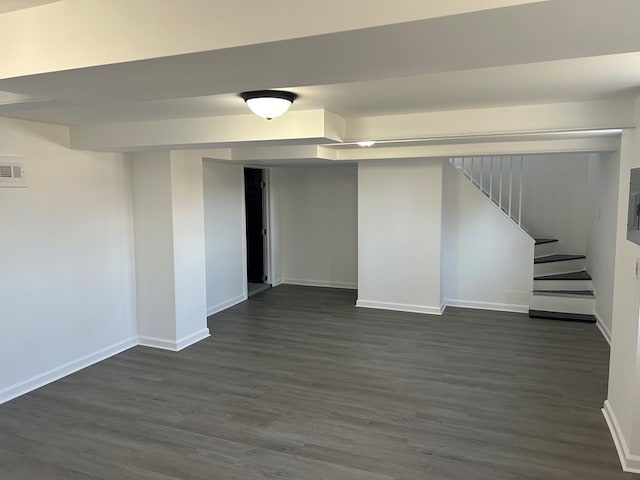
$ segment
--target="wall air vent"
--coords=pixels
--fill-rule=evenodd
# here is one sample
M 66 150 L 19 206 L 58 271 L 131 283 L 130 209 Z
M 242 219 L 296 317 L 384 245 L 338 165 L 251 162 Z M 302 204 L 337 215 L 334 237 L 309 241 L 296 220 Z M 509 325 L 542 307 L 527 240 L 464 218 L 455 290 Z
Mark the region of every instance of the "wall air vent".
M 0 156 L 0 187 L 25 187 L 26 185 L 24 170 L 24 163 L 20 161 L 21 157 L 6 157 Z

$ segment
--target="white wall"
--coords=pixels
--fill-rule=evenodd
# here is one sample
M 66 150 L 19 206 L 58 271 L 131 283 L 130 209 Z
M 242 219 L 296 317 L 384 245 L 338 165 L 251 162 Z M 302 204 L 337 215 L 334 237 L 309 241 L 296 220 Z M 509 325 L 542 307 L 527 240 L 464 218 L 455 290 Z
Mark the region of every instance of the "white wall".
M 558 238 L 559 253 L 585 254 L 588 225 L 588 202 L 587 189 L 588 153 L 563 153 L 556 154 L 525 155 L 523 170 L 523 201 L 522 224 L 535 238 Z
M 270 172 L 273 206 L 277 231 L 274 237 L 277 262 L 274 284 L 287 283 L 346 288 L 356 288 L 357 280 L 358 233 L 357 192 L 357 168 L 354 164 L 306 167 L 273 167 Z
M 446 305 L 524 312 L 528 311 L 529 299 L 533 278 L 534 241 L 513 223 L 474 186 L 446 161 L 443 167 L 444 178 L 443 187 L 443 286 Z
M 206 321 L 206 302 L 202 159 L 193 152 L 141 152 L 132 155 L 133 169 L 133 192 L 138 334 L 139 344 L 172 350 L 178 350 L 209 336 Z
M 135 242 L 137 314 L 138 335 L 146 342 L 150 339 L 162 339 L 169 342 L 176 341 L 175 324 L 175 297 L 171 185 L 170 152 L 165 152 L 140 152 L 132 155 L 133 191 Z
M 640 255 L 640 247 L 626 239 L 630 169 L 640 166 L 640 133 L 637 129 L 623 130 L 621 142 L 616 234 L 616 246 L 613 303 L 613 319 L 611 335 L 611 354 L 610 358 L 608 396 L 604 408 L 606 418 L 624 467 L 640 474 L 640 330 L 639 312 L 640 306 L 640 281 L 635 275 L 635 264 Z M 635 121 L 640 123 L 640 96 L 635 99 Z
M 620 171 L 619 152 L 592 154 L 589 157 L 588 180 L 588 205 L 589 225 L 586 248 L 587 262 L 587 269 L 593 279 L 593 285 L 596 292 L 595 310 L 605 334 L 610 340 L 612 324 L 613 301 L 616 243 L 616 227 L 618 200 L 618 186 Z
M 0 337 L 3 343 L 0 354 L 0 403 L 135 344 L 136 328 L 135 315 L 131 185 L 129 162 L 120 155 L 68 150 L 67 128 L 0 118 L 0 154 L 23 156 L 29 188 L 0 188 L 0 250 L 4 253 L 0 275 Z
M 206 286 L 206 262 L 204 220 L 203 177 L 203 161 L 200 155 L 187 151 L 174 151 L 170 153 L 172 186 L 171 193 L 172 204 L 174 271 L 176 314 L 176 339 L 178 346 L 185 345 L 209 335 L 206 319 L 207 315 Z
M 243 166 L 205 160 L 203 164 L 206 275 L 207 312 L 209 315 L 247 299 L 246 273 L 246 249 L 243 175 Z
M 442 160 L 388 160 L 358 164 L 358 306 L 440 314 L 441 310 L 440 280 L 442 204 Z

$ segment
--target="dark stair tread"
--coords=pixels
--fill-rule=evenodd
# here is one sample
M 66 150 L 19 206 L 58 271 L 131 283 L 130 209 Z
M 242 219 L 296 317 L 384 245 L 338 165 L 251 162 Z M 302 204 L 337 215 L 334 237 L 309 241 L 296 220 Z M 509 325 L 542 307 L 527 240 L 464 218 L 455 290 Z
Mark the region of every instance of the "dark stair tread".
M 568 321 L 588 323 L 596 323 L 596 319 L 594 315 L 585 314 L 581 314 L 561 312 L 557 312 L 534 310 L 529 310 L 529 318 L 535 318 Z
M 574 272 L 557 274 L 549 275 L 534 277 L 534 280 L 592 280 L 592 277 L 585 271 L 580 271 L 578 272 Z
M 556 239 L 538 238 L 536 239 L 535 240 L 535 245 L 539 245 L 551 243 L 556 242 L 558 242 L 558 240 Z
M 556 294 L 561 295 L 565 294 L 585 296 L 593 296 L 594 292 L 591 290 L 534 290 L 533 293 L 546 294 Z
M 582 259 L 586 258 L 585 255 L 572 255 L 560 254 L 551 255 L 542 257 L 534 258 L 534 264 L 538 264 L 555 262 L 573 260 Z

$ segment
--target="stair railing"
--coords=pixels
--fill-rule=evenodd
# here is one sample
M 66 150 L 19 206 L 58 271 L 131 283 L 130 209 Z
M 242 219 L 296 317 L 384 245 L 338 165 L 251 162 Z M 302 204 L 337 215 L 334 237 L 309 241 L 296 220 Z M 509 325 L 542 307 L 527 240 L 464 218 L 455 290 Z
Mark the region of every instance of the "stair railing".
M 450 163 L 462 174 L 467 178 L 505 214 L 523 230 L 522 221 L 523 163 L 523 157 L 519 155 L 502 155 L 500 156 L 488 156 L 454 157 L 450 158 Z

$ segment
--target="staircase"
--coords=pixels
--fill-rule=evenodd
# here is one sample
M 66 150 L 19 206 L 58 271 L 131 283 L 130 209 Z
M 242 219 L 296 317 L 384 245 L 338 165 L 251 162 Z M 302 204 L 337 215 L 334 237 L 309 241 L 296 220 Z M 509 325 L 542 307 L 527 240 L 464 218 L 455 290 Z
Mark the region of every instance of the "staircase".
M 475 157 L 454 157 L 449 160 L 452 165 L 477 188 L 516 225 L 528 234 L 522 225 L 522 197 L 523 175 L 523 156 L 503 156 Z
M 574 255 L 558 254 L 556 251 L 558 239 L 535 239 L 534 274 L 534 283 L 531 297 L 529 314 L 530 318 L 536 318 L 595 323 L 596 319 L 593 314 L 595 306 L 595 298 L 590 275 L 585 271 L 586 259 L 584 255 Z
M 586 271 L 586 259 L 584 255 L 557 254 L 558 239 L 539 238 L 535 240 L 533 290 L 531 294 L 529 316 L 535 318 L 595 323 L 596 319 L 593 314 L 595 306 L 595 296 L 590 275 Z M 450 163 L 477 188 L 519 228 L 528 234 L 522 223 L 523 200 L 522 196 L 523 184 L 523 157 L 502 155 L 486 157 L 456 157 L 450 159 Z

